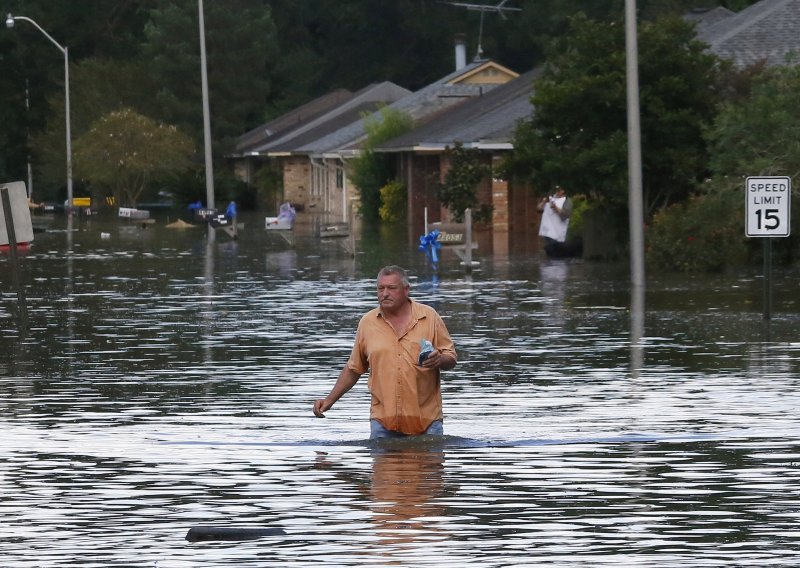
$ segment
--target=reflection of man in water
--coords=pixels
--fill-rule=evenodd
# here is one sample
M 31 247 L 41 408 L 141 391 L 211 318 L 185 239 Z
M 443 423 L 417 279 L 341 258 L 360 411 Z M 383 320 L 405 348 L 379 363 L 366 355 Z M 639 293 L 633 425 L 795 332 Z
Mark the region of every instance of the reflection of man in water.
M 318 470 L 331 471 L 341 490 L 340 495 L 355 495 L 366 500 L 368 507 L 373 513 L 373 519 L 381 544 L 416 544 L 429 542 L 436 537 L 447 538 L 438 524 L 428 519 L 449 515 L 448 507 L 437 499 L 448 493 L 455 493 L 457 488 L 444 482 L 445 453 L 441 446 L 417 443 L 414 439 L 384 441 L 384 445 L 372 449 L 371 454 L 373 460 L 371 473 L 352 467 L 351 457 L 336 459 L 336 452 L 318 452 L 314 467 Z
M 434 309 L 409 299 L 410 286 L 405 270 L 397 266 L 387 266 L 380 270 L 377 280 L 378 307 L 365 314 L 360 320 L 350 358 L 328 396 L 314 402 L 314 414 L 320 417 L 354 386 L 362 374 L 370 369 L 368 384 L 372 400 L 370 412 L 371 438 L 401 437 L 412 435 L 443 433 L 443 420 L 440 379 L 440 371 L 452 369 L 457 361 L 453 342 L 442 319 Z M 419 357 L 423 338 L 432 343 L 434 350 L 421 363 Z
M 375 522 L 383 533 L 384 539 L 396 542 L 417 541 L 411 529 L 416 529 L 428 538 L 432 537 L 436 530 L 430 523 L 426 523 L 423 518 L 444 515 L 444 506 L 433 501 L 444 493 L 443 473 L 444 469 L 444 452 L 440 449 L 423 447 L 419 448 L 409 447 L 395 450 L 383 449 L 374 451 L 373 473 L 371 487 L 371 509 L 376 513 Z

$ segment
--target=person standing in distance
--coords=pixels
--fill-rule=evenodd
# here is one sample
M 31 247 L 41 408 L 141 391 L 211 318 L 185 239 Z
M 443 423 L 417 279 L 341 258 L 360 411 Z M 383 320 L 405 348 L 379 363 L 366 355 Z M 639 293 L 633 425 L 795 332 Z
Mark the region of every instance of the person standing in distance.
M 569 221 L 572 211 L 572 202 L 567 196 L 563 187 L 556 185 L 554 195 L 543 197 L 538 204 L 538 209 L 542 214 L 539 235 L 544 238 L 547 244 L 554 242 L 564 243 L 566 240 Z
M 457 357 L 453 341 L 440 315 L 431 307 L 412 300 L 409 296 L 410 286 L 406 272 L 402 267 L 392 265 L 380 269 L 377 278 L 377 292 L 378 306 L 365 314 L 359 322 L 351 354 L 327 398 L 315 400 L 313 412 L 320 419 L 346 393 L 356 384 L 362 374 L 369 370 L 368 388 L 371 394 L 370 425 L 372 439 L 426 434 L 443 435 L 443 418 L 441 392 L 441 371 L 451 369 L 456 365 Z M 420 357 L 423 340 L 430 342 L 434 349 L 426 356 Z
M 570 217 L 572 213 L 572 201 L 567 195 L 563 187 L 555 185 L 555 194 L 541 199 L 538 204 L 538 211 L 542 213 L 540 224 L 539 235 L 544 241 L 544 249 L 549 257 L 571 256 L 565 244 L 568 230 Z

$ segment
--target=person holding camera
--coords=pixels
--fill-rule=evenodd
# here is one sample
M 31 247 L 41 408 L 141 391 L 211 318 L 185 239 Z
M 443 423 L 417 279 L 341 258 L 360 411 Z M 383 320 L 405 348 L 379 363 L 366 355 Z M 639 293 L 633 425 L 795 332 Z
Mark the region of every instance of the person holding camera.
M 405 270 L 398 266 L 386 266 L 379 271 L 377 279 L 378 306 L 364 315 L 359 322 L 353 347 L 348 361 L 327 397 L 314 402 L 313 413 L 320 418 L 346 393 L 356 384 L 362 374 L 369 370 L 368 388 L 371 394 L 370 424 L 371 438 L 401 437 L 424 434 L 443 435 L 443 417 L 440 379 L 441 371 L 452 369 L 456 365 L 457 357 L 453 342 L 441 316 L 431 307 L 417 302 L 409 298 L 410 284 Z
M 566 240 L 569 221 L 572 211 L 572 202 L 567 196 L 563 187 L 556 185 L 554 194 L 550 196 L 544 197 L 538 202 L 538 209 L 542 214 L 540 223 L 539 236 L 544 238 L 545 242 L 545 250 L 557 243 L 564 243 Z

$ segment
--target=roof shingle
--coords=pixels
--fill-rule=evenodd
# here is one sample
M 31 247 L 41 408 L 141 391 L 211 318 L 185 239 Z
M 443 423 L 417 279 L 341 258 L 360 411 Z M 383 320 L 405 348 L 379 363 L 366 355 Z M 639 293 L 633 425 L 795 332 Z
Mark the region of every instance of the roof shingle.
M 735 14 L 708 25 L 697 27 L 698 38 L 708 44 L 713 52 L 723 58 L 732 60 L 737 67 L 743 67 L 763 61 L 772 66 L 790 63 L 789 57 L 800 53 L 800 0 L 762 0 Z
M 488 147 L 509 146 L 518 122 L 530 117 L 534 109 L 530 101 L 534 89 L 534 80 L 542 70 L 537 68 L 528 72 L 505 84 L 496 87 L 480 96 L 469 99 L 453 109 L 441 114 L 418 128 L 378 146 L 375 150 L 387 152 L 419 150 L 441 151 L 459 141 L 468 147 Z

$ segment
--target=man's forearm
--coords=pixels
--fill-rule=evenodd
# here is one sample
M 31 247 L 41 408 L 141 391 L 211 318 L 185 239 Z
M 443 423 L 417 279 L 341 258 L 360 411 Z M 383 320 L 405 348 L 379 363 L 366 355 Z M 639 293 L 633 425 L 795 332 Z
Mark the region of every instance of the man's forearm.
M 334 404 L 356 384 L 360 376 L 350 369 L 349 367 L 345 366 L 342 370 L 333 388 L 326 398 L 326 399 L 330 406 Z

